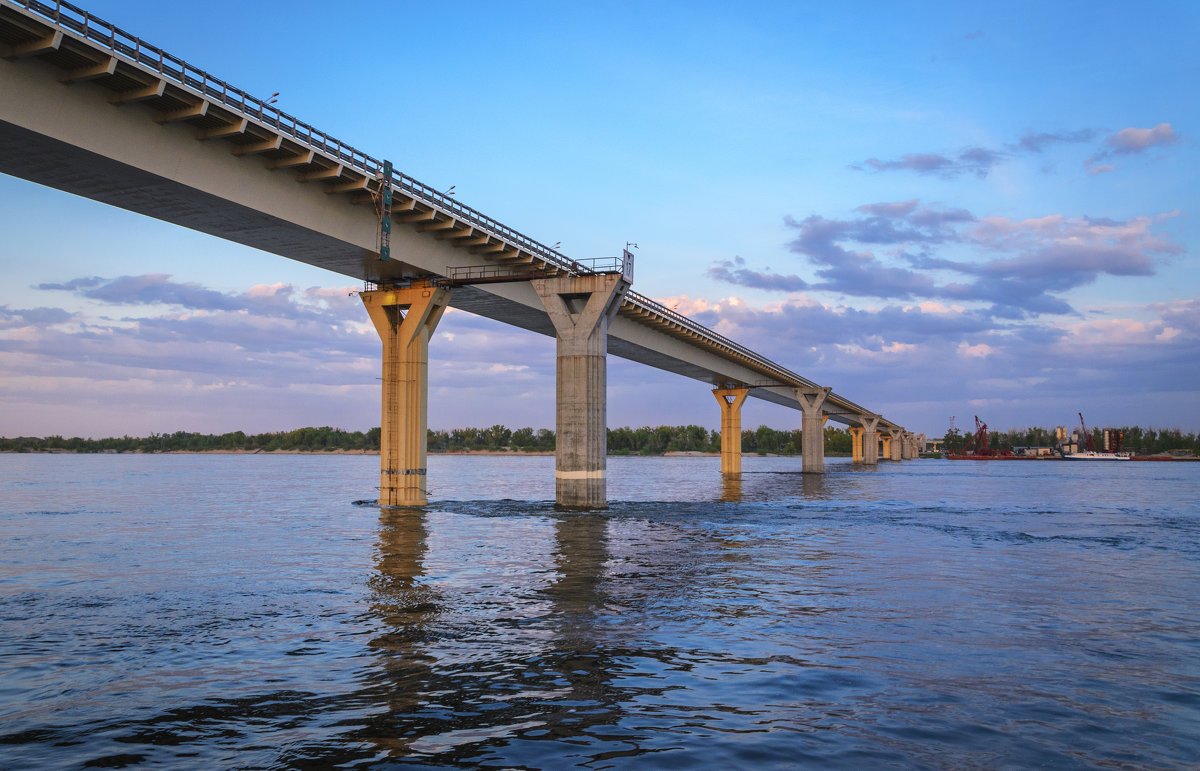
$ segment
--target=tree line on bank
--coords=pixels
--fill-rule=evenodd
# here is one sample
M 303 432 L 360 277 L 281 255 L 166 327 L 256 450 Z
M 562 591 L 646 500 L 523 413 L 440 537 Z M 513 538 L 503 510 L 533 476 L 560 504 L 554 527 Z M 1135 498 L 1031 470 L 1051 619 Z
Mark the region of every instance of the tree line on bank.
M 208 434 L 180 431 L 168 434 L 153 433 L 146 437 L 133 437 L 127 436 L 101 439 L 65 438 L 61 436 L 0 438 L 0 451 L 15 452 L 62 451 L 83 453 L 116 452 L 148 453 L 165 452 L 245 451 L 249 452 L 285 450 L 293 451 L 378 450 L 380 442 L 380 428 L 374 428 L 367 432 L 349 431 L 327 427 L 309 427 L 286 432 L 247 434 L 241 431 L 219 434 Z
M 325 427 L 308 427 L 285 432 L 249 434 L 239 431 L 221 434 L 205 434 L 181 431 L 144 437 L 119 437 L 99 439 L 67 438 L 60 436 L 0 438 L 0 451 L 9 452 L 147 453 L 184 451 L 188 452 L 357 451 L 379 451 L 381 430 L 377 427 L 364 432 Z M 428 431 L 428 449 L 433 452 L 506 451 L 547 452 L 555 450 L 555 432 L 547 429 L 519 428 L 514 431 L 500 424 L 486 428 L 462 428 Z M 669 452 L 720 452 L 720 432 L 693 425 L 608 429 L 608 451 L 615 455 L 659 455 Z M 742 452 L 787 455 L 800 454 L 802 442 L 800 430 L 780 430 L 760 426 L 742 433 Z M 844 430 L 826 426 L 824 440 L 826 455 L 850 454 L 850 435 Z
M 230 451 L 257 452 L 288 451 L 379 451 L 381 430 L 377 427 L 364 432 L 325 427 L 308 427 L 285 432 L 249 434 L 239 431 L 214 435 L 180 431 L 169 434 L 152 434 L 147 437 L 122 437 L 98 439 L 66 438 L 61 436 L 0 438 L 0 452 L 31 452 L 126 453 Z M 614 455 L 659 455 L 669 452 L 720 452 L 720 432 L 693 425 L 608 429 L 608 452 Z M 428 431 L 428 449 L 433 452 L 502 451 L 548 452 L 555 450 L 555 432 L 527 427 L 511 430 L 499 424 L 488 428 L 464 428 Z M 1143 455 L 1179 450 L 1200 451 L 1200 434 L 1173 429 L 1123 427 L 1123 448 Z M 800 429 L 782 430 L 761 426 L 742 431 L 742 450 L 746 453 L 798 455 L 803 447 Z M 1020 446 L 1055 446 L 1054 430 L 1037 427 L 1027 429 L 989 432 L 989 446 L 1002 450 Z M 845 457 L 851 454 L 851 437 L 845 429 L 828 426 L 824 428 L 824 455 Z M 953 429 L 943 437 L 948 451 L 960 451 L 970 436 Z M 1103 447 L 1103 429 L 1095 429 L 1094 447 Z
M 1141 455 L 1148 455 L 1182 450 L 1200 454 L 1200 433 L 1186 433 L 1177 428 L 1161 429 L 1128 426 L 1117 428 L 1095 428 L 1091 430 L 1093 448 L 1099 450 L 1104 449 L 1104 430 L 1119 432 L 1121 436 L 1121 449 Z M 988 432 L 989 447 L 1002 450 L 1017 447 L 1056 447 L 1058 443 L 1054 430 L 1040 427 Z M 970 440 L 974 432 L 964 433 L 953 427 L 943 437 L 945 451 L 953 453 L 962 451 Z

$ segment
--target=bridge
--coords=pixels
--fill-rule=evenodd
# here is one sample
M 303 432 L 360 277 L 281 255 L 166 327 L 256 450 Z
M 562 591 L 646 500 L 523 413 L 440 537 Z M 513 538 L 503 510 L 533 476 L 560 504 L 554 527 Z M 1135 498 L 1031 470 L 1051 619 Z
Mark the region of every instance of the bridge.
M 605 506 L 607 353 L 704 382 L 712 389 L 721 413 L 721 473 L 740 475 L 741 407 L 750 396 L 802 411 L 802 471 L 823 473 L 823 426 L 828 419 L 846 425 L 854 438 L 854 462 L 865 464 L 914 457 L 918 438 L 899 425 L 632 290 L 632 255 L 608 260 L 574 260 L 332 136 L 67 2 L 0 0 L 0 172 L 327 269 L 365 282 L 361 299 L 382 340 L 383 376 L 380 504 L 418 507 L 426 502 L 427 385 L 431 337 L 445 308 L 454 307 L 556 338 L 556 502 L 564 508 L 600 508 Z

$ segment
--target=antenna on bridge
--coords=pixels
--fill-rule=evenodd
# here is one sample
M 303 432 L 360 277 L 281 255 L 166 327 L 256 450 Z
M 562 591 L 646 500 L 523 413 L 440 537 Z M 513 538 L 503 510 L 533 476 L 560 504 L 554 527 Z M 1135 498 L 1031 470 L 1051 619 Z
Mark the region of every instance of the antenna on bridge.
M 623 251 L 621 264 L 623 277 L 631 284 L 633 280 L 634 256 L 631 250 L 639 248 L 637 243 L 627 241 Z
M 390 261 L 391 212 L 393 200 L 392 181 L 393 165 L 391 161 L 385 160 L 379 178 L 379 192 L 376 198 L 376 206 L 380 221 L 379 252 L 381 261 Z

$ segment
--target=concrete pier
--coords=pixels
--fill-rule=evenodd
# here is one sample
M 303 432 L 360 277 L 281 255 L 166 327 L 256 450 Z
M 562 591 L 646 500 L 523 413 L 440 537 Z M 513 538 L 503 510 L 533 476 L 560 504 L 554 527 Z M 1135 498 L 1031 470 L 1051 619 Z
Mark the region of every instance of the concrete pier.
M 847 429 L 851 436 L 852 462 L 856 464 L 862 463 L 864 458 L 863 444 L 864 428 L 860 426 L 852 426 Z
M 794 389 L 796 399 L 800 403 L 802 411 L 802 473 L 824 473 L 824 429 L 825 417 L 822 411 L 822 406 L 831 390 L 828 386 L 814 390 Z
M 862 462 L 866 465 L 877 465 L 879 453 L 879 438 L 877 432 L 877 427 L 881 419 L 880 415 L 863 415 L 859 418 L 863 427 L 863 458 Z
M 741 474 L 741 409 L 749 393 L 749 388 L 732 387 L 715 389 L 713 393 L 721 408 L 721 473 L 726 476 Z
M 606 485 L 605 481 L 607 436 L 606 411 L 606 364 L 608 327 L 629 284 L 619 273 L 586 276 L 539 279 L 531 282 L 556 330 L 556 504 L 563 509 L 597 509 L 606 507 Z
M 905 441 L 905 432 L 901 429 L 894 428 L 889 430 L 887 434 L 890 434 L 891 440 L 888 447 L 888 458 L 893 461 L 899 462 L 902 458 L 902 447 Z
M 891 460 L 893 440 L 892 434 L 884 432 L 884 433 L 879 434 L 880 452 L 880 459 Z
M 360 296 L 382 341 L 383 356 L 381 440 L 380 469 L 380 506 L 422 506 L 427 503 L 426 490 L 428 360 L 428 344 L 449 300 L 450 290 L 415 283 L 412 287 L 363 291 Z

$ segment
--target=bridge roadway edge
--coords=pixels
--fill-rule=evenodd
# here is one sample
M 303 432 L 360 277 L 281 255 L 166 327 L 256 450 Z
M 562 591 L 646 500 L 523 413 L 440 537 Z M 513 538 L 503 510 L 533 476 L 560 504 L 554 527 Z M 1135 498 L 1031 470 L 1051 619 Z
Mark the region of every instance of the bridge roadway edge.
M 292 254 L 336 255 L 349 264 L 353 262 L 357 248 L 335 238 L 243 206 L 235 219 L 227 215 L 233 203 L 147 172 L 0 120 L 0 172 L 158 219 L 154 213 L 162 208 L 172 210 L 172 223 L 296 260 Z M 692 351 L 689 358 L 708 360 L 699 364 L 666 354 L 660 349 L 685 345 L 669 338 L 653 340 L 662 335 L 618 315 L 610 329 L 609 353 L 708 384 L 713 381 L 713 370 L 722 366 L 729 381 L 736 381 L 739 373 L 718 357 L 702 351 Z M 555 331 L 544 311 L 501 295 L 473 287 L 454 289 L 450 306 L 527 330 L 554 339 Z M 794 406 L 783 393 L 759 389 L 755 396 L 785 406 Z M 211 225 L 214 211 L 227 223 L 232 219 L 244 223 L 233 237 L 225 228 Z M 329 270 L 327 261 L 315 257 L 298 260 Z M 114 178 L 127 182 L 130 188 L 112 186 Z M 524 285 L 500 290 L 515 295 Z M 362 276 L 335 270 L 340 274 L 362 281 Z M 48 169 L 43 162 L 50 157 L 57 161 Z M 156 202 L 151 206 L 136 205 L 143 199 Z M 741 377 L 756 377 L 754 373 L 744 372 Z M 297 245 L 291 251 L 286 248 L 287 243 Z M 80 174 L 81 169 L 89 169 L 89 175 Z

